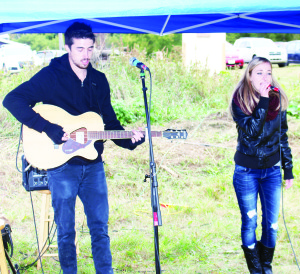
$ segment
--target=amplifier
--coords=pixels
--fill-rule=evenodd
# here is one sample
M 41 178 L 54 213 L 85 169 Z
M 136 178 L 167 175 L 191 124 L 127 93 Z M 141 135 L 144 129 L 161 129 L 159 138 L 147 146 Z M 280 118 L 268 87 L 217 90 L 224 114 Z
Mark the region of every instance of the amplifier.
M 50 189 L 48 187 L 48 182 L 47 171 L 45 170 L 40 170 L 36 168 L 31 167 L 26 160 L 25 156 L 23 154 L 22 157 L 22 184 L 26 191 L 46 190 Z

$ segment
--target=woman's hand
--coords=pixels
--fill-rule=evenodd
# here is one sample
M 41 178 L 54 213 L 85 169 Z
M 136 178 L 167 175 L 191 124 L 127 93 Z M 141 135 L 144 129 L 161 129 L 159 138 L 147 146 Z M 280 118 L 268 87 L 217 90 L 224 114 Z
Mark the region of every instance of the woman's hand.
M 259 91 L 262 97 L 269 97 L 269 93 L 271 89 L 270 87 L 270 83 L 268 82 L 263 82 L 260 84 Z
M 295 179 L 287 179 L 285 182 L 285 189 L 290 189 L 288 188 L 292 187 L 293 184 L 293 180 Z

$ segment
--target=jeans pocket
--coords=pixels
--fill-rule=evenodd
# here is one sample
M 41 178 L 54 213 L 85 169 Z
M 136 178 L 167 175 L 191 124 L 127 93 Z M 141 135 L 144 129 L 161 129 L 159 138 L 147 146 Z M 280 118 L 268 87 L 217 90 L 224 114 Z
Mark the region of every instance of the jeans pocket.
M 250 168 L 244 167 L 236 164 L 235 166 L 235 170 L 234 173 L 243 175 L 244 174 L 248 174 L 251 170 Z

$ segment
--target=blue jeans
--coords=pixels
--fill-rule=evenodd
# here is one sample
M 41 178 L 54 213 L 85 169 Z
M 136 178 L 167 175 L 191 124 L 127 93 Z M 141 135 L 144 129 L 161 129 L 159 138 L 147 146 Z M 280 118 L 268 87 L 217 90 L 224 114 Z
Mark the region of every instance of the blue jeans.
M 259 194 L 261 203 L 262 213 L 262 232 L 261 241 L 264 246 L 271 248 L 275 247 L 278 228 L 278 218 L 280 205 L 281 187 L 282 182 L 280 168 L 279 166 L 275 166 L 265 169 L 252 169 L 240 166 L 236 164 L 233 179 L 233 183 L 235 190 L 241 213 L 242 221 L 241 232 L 242 244 L 247 247 L 253 248 L 257 242 L 256 238 L 257 218 L 257 199 Z
M 110 249 L 110 240 L 108 234 L 108 219 L 109 215 L 108 194 L 103 162 L 86 165 L 70 165 L 67 163 L 57 168 L 48 171 L 49 186 L 52 196 L 52 204 L 54 211 L 54 217 L 57 227 L 57 234 L 58 248 L 60 264 L 64 274 L 73 274 L 77 273 L 77 263 L 75 241 L 75 205 L 77 194 L 84 205 L 84 210 L 87 217 L 87 223 L 90 231 L 94 264 L 97 274 L 104 274 L 113 273 L 112 266 L 112 261 Z

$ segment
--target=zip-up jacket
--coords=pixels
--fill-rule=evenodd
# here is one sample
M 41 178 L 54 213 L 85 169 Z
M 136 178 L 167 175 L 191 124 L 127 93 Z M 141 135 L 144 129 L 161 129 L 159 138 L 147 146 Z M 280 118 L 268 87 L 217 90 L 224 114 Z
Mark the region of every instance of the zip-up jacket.
M 287 133 L 288 129 L 286 111 L 283 111 L 276 116 L 273 120 L 267 121 L 266 120 L 269 104 L 269 98 L 265 97 L 261 97 L 258 104 L 251 115 L 245 114 L 238 105 L 235 104 L 234 99 L 232 102 L 232 113 L 238 133 L 237 144 L 237 150 L 234 159 L 237 164 L 248 168 L 261 169 L 272 167 L 280 161 L 280 150 L 281 148 L 282 167 L 284 171 L 284 179 L 294 179 L 292 171 L 293 166 L 291 150 L 289 146 Z
M 69 62 L 68 53 L 60 57 L 52 59 L 50 65 L 42 69 L 28 81 L 23 83 L 9 93 L 8 93 L 3 102 L 3 106 L 7 108 L 16 118 L 19 121 L 25 125 L 40 132 L 44 131 L 47 126 L 49 126 L 49 122 L 42 117 L 32 109 L 36 103 L 40 102 L 57 106 L 63 109 L 72 115 L 79 115 L 91 111 L 101 114 L 106 130 L 124 130 L 117 118 L 111 104 L 109 84 L 104 73 L 102 73 L 94 69 L 90 63 L 87 69 L 87 76 L 83 82 L 79 79 L 72 69 Z M 132 150 L 137 146 L 128 139 L 122 140 L 113 140 L 117 145 Z M 102 141 L 97 141 L 94 146 L 98 152 L 98 158 L 92 162 L 101 161 L 101 157 L 104 147 Z M 87 164 L 92 161 L 79 157 L 75 157 L 68 161 L 71 164 Z

